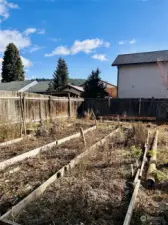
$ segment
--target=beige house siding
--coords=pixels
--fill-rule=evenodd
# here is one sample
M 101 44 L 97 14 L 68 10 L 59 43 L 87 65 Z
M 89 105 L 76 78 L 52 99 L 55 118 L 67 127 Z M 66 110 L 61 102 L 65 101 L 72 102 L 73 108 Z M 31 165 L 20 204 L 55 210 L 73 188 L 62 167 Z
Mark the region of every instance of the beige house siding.
M 159 71 L 158 65 L 155 63 L 149 63 L 147 64 L 142 64 L 119 66 L 118 70 L 118 98 L 153 98 L 151 97 L 158 98 L 168 98 L 168 90 L 165 86 L 160 74 Z

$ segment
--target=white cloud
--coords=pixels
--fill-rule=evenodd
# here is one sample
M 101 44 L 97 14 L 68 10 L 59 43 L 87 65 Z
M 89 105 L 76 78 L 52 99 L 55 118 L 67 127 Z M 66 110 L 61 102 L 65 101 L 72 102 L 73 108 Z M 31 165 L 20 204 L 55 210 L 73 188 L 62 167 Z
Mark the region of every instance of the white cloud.
M 23 36 L 23 34 L 16 30 L 0 30 L 0 52 L 3 52 L 8 44 L 12 42 L 13 43 L 17 46 L 18 49 L 22 49 L 31 45 L 31 40 L 27 37 Z
M 3 62 L 3 58 L 0 58 L 0 72 L 2 68 L 2 62 Z M 0 80 L 1 80 L 1 76 L 0 76 Z M 0 74 L 1 75 L 1 74 Z
M 111 42 L 105 42 L 104 45 L 104 47 L 109 48 L 111 44 L 109 43 Z
M 96 54 L 91 57 L 94 59 L 96 59 L 103 62 L 103 61 L 107 61 L 106 55 L 102 54 Z
M 45 34 L 46 33 L 45 29 L 38 29 L 37 32 L 37 34 Z
M 24 66 L 26 68 L 33 66 L 33 64 L 29 59 L 25 58 L 22 56 L 21 55 L 21 59 Z
M 131 44 L 135 44 L 137 42 L 135 41 L 137 40 L 133 39 L 129 41 L 125 40 L 119 41 L 118 45 L 119 44 L 120 45 Z
M 119 45 L 124 45 L 125 43 L 125 41 L 121 41 L 120 40 Z
M 29 52 L 31 53 L 35 52 L 44 48 L 44 47 L 39 46 L 35 45 L 31 48 L 30 48 Z
M 56 38 L 50 38 L 48 39 L 54 42 L 60 41 L 62 39 Z
M 87 53 L 91 53 L 91 51 L 103 45 L 105 43 L 102 40 L 98 39 L 87 39 L 83 41 L 80 41 L 76 40 L 73 45 L 71 49 L 72 54 L 76 54 L 80 52 L 83 52 L 89 54 Z
M 1 22 L 9 17 L 10 13 L 9 15 L 9 10 L 12 9 L 16 9 L 20 7 L 18 5 L 13 3 L 9 3 L 8 0 L 0 0 L 0 19 L 1 17 L 0 22 Z
M 45 34 L 45 29 L 29 28 L 27 28 L 23 33 L 24 35 L 29 36 L 29 35 L 34 33 L 41 34 Z
M 60 46 L 58 47 L 49 54 L 46 54 L 44 55 L 50 57 L 48 56 L 63 55 L 73 55 L 77 54 L 81 52 L 83 52 L 87 54 L 91 53 L 94 50 L 100 47 L 104 47 L 108 48 L 110 45 L 110 43 L 108 42 L 106 42 L 100 39 L 96 38 L 97 39 L 87 39 L 82 41 L 76 40 L 72 46 L 73 47 L 68 48 L 67 46 Z
M 131 44 L 135 44 L 136 42 L 135 38 L 134 40 L 133 38 L 132 40 L 128 42 Z
M 150 0 L 148 0 L 138 0 L 141 2 L 146 2 Z
M 35 28 L 28 28 L 22 33 L 27 36 L 31 34 L 36 33 L 37 29 Z
M 65 46 L 60 46 L 58 47 L 49 54 L 45 54 L 45 57 L 49 57 L 57 55 L 70 55 L 71 53 L 69 49 Z

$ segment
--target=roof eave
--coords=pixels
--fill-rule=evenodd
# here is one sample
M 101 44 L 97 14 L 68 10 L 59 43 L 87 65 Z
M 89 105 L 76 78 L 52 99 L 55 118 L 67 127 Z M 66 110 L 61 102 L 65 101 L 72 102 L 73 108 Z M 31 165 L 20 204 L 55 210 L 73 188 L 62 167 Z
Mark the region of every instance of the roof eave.
M 157 61 L 153 61 L 151 62 L 146 62 L 132 63 L 113 63 L 112 66 L 116 66 L 119 67 L 120 66 L 133 65 L 146 64 L 150 64 L 157 63 Z M 163 62 L 165 62 L 164 60 Z

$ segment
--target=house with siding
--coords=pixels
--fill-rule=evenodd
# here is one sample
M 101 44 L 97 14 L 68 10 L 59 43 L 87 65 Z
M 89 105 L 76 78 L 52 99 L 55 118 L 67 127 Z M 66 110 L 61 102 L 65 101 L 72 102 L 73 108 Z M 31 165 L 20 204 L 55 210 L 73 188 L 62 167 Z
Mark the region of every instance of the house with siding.
M 113 62 L 112 66 L 117 66 L 118 70 L 117 86 L 118 92 L 118 98 L 168 98 L 168 50 L 164 50 L 162 51 L 146 52 L 140 53 L 128 54 L 118 55 L 114 62 Z

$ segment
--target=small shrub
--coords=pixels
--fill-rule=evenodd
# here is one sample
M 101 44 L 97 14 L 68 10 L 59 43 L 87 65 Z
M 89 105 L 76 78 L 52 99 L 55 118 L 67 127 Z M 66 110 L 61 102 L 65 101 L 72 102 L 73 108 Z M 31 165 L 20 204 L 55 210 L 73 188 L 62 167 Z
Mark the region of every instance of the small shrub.
M 136 123 L 138 124 L 134 124 L 132 128 L 128 134 L 127 140 L 128 138 L 128 143 L 127 143 L 129 147 L 133 145 L 137 146 L 141 148 L 143 147 L 146 141 L 147 135 L 147 130 L 143 125 L 142 123 Z
M 0 142 L 4 142 L 5 141 L 14 139 L 20 136 L 20 126 L 19 124 L 13 125 L 7 124 L 3 124 L 1 125 L 0 126 Z
M 96 117 L 94 113 L 93 109 L 88 109 L 88 111 L 84 112 L 84 118 L 87 120 L 96 119 Z
M 137 148 L 134 144 L 132 147 L 131 145 L 131 155 L 132 157 L 137 159 L 140 158 L 140 157 L 142 153 L 142 149 L 138 147 Z
M 167 142 L 168 143 L 166 135 L 164 135 L 160 134 L 159 137 L 159 141 L 158 142 L 159 146 L 167 146 Z
M 148 150 L 148 156 L 151 157 L 153 156 L 153 150 Z
M 168 179 L 168 175 L 161 171 L 157 170 L 155 171 L 155 175 L 157 182 L 161 182 L 167 180 Z

